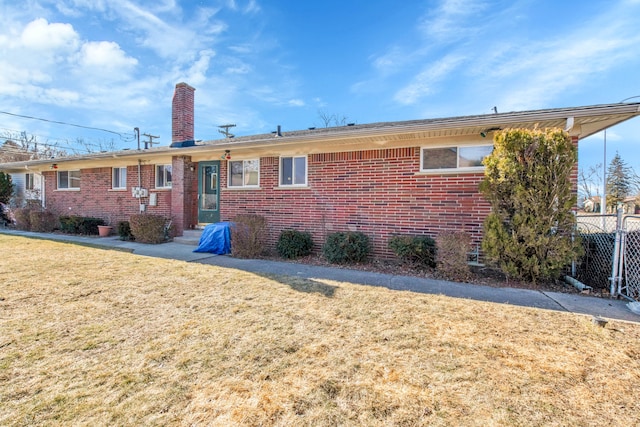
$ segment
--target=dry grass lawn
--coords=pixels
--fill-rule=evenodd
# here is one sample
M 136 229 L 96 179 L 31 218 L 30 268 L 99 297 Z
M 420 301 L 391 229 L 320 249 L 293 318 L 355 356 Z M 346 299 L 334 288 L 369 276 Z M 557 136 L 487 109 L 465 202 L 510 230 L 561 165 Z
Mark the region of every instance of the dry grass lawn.
M 116 425 L 257 425 L 270 426 L 381 425 L 549 426 L 640 425 L 640 325 L 613 321 L 601 329 L 584 316 L 395 291 L 334 282 L 283 277 L 266 277 L 234 270 L 0 234 L 0 426 L 43 425 L 111 426 Z

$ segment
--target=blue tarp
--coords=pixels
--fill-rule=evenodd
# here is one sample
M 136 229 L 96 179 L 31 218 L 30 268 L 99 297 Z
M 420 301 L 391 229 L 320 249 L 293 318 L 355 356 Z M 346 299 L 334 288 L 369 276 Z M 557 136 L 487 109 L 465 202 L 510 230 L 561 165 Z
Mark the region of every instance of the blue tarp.
M 231 253 L 230 224 L 229 222 L 221 222 L 219 223 L 209 224 L 204 229 L 199 242 L 199 246 L 192 252 L 207 252 L 222 255 Z

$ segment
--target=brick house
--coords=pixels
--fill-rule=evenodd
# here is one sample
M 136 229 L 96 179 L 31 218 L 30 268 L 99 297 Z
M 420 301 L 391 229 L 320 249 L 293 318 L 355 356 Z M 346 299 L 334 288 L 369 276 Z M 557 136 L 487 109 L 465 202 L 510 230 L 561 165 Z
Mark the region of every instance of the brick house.
M 267 218 L 270 244 L 274 244 L 281 230 L 294 228 L 311 232 L 318 246 L 330 232 L 351 230 L 362 231 L 371 238 L 375 256 L 388 257 L 387 240 L 395 234 L 434 235 L 443 230 L 465 230 L 480 242 L 483 222 L 490 208 L 477 189 L 483 175 L 482 158 L 491 152 L 493 131 L 508 128 L 558 127 L 567 130 L 575 142 L 640 114 L 640 103 L 601 105 L 422 120 L 354 125 L 288 132 L 278 129 L 274 133 L 198 142 L 194 142 L 194 88 L 180 82 L 175 89 L 172 108 L 172 146 L 125 150 L 74 157 L 0 164 L 0 170 L 16 173 L 30 173 L 42 178 L 39 193 L 45 206 L 56 213 L 102 217 L 114 223 L 140 211 L 172 217 L 178 236 L 186 229 L 232 219 L 239 213 L 257 213 Z M 577 168 L 573 184 L 577 190 Z

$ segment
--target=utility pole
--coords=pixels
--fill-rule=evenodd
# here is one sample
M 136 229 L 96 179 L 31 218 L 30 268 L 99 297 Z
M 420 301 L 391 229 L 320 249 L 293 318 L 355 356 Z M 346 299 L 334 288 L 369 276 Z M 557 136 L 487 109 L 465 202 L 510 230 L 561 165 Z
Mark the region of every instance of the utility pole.
M 134 130 L 137 136 L 137 149 L 140 150 L 140 131 L 138 127 L 135 127 Z
M 150 139 L 148 141 L 144 141 L 145 143 L 145 149 L 150 148 L 151 148 L 153 144 L 153 140 L 155 137 L 155 139 L 159 138 L 159 136 L 155 136 L 148 134 L 142 134 Z
M 235 127 L 237 125 L 233 124 L 227 124 L 218 126 L 220 128 L 218 131 L 224 135 L 225 135 L 225 138 L 233 138 L 235 135 L 229 132 L 229 128 Z

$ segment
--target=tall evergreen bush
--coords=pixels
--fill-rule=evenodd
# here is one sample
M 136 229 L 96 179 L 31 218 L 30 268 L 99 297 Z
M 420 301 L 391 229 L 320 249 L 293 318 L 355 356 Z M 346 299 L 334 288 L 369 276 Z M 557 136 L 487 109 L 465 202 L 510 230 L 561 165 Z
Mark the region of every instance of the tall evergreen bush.
M 567 133 L 559 129 L 538 130 L 510 129 L 497 132 L 494 138 L 494 151 L 485 158 L 485 177 L 479 188 L 492 206 L 492 212 L 485 220 L 482 248 L 489 260 L 497 263 L 507 275 L 532 282 L 554 278 L 577 256 L 580 250 L 579 242 L 571 240 L 576 220 L 571 210 L 576 204 L 576 196 L 573 191 L 572 174 L 577 161 L 577 150 Z

